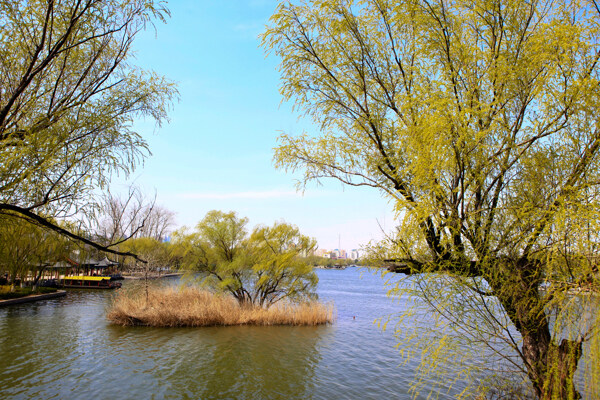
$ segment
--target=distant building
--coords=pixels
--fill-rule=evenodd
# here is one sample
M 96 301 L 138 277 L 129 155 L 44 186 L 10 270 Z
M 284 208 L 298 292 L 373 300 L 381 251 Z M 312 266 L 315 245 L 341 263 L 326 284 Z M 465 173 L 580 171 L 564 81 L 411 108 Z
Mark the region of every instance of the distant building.
M 318 249 L 316 253 L 317 256 L 322 257 L 329 258 L 329 251 L 326 249 Z
M 350 259 L 356 260 L 360 258 L 358 249 L 352 249 L 350 253 Z
M 331 250 L 323 249 L 319 249 L 315 254 L 320 257 L 322 257 L 332 259 L 346 259 L 351 258 L 355 259 L 358 258 L 358 252 L 355 248 L 353 251 L 356 252 L 356 257 L 349 255 L 347 251 L 343 249 L 335 249 Z

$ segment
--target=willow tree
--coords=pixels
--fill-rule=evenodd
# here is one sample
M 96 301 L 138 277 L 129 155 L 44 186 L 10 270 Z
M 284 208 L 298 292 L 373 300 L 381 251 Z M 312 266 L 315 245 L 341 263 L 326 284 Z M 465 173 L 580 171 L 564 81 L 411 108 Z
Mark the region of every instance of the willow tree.
M 236 213 L 211 210 L 198 224 L 195 232 L 178 231 L 173 236 L 173 250 L 181 257 L 183 269 L 199 277 L 203 285 L 217 291 L 231 294 L 240 304 L 267 308 L 284 299 L 295 302 L 308 301 L 316 297 L 315 291 L 318 279 L 312 268 L 301 257 L 315 249 L 316 241 L 300 233 L 298 228 L 284 222 L 277 222 L 271 227 L 257 226 L 249 237 L 246 227 L 248 219 L 238 217 Z
M 202 285 L 217 291 L 231 294 L 240 304 L 248 304 L 251 300 L 247 285 L 250 273 L 247 263 L 248 255 L 244 243 L 247 237 L 247 218 L 240 218 L 234 211 L 226 212 L 211 209 L 197 225 L 195 232 L 189 232 L 185 229 L 176 232 L 173 236 L 174 246 L 180 253 L 182 261 L 182 268 L 193 274 L 199 273 Z
M 74 246 L 72 242 L 54 231 L 43 229 L 20 218 L 10 217 L 0 214 L 0 273 L 6 274 L 11 285 L 11 290 L 14 290 L 16 280 L 20 281 L 21 288 L 28 283 L 35 289 L 44 272 L 45 268 L 67 257 Z M 25 282 L 30 278 L 30 282 Z
M 262 307 L 268 307 L 282 300 L 286 300 L 298 302 L 309 301 L 317 297 L 315 291 L 318 282 L 318 278 L 310 264 L 302 257 L 312 253 L 316 249 L 317 244 L 315 239 L 301 234 L 298 227 L 284 222 L 277 222 L 270 226 L 259 226 L 254 229 L 247 243 L 251 253 L 251 264 L 253 280 L 252 285 L 252 299 L 254 303 Z
M 147 142 L 131 127 L 135 118 L 151 117 L 159 124 L 166 119 L 167 106 L 176 93 L 173 84 L 156 74 L 139 69 L 131 61 L 133 39 L 156 19 L 163 20 L 168 13 L 161 2 L 150 0 L 28 0 L 22 1 L 0 0 L 0 158 L 0 213 L 7 215 L 17 214 L 23 218 L 95 246 L 107 249 L 53 222 L 49 217 L 58 218 L 75 215 L 89 209 L 96 189 L 105 189 L 113 173 L 128 174 L 148 153 Z
M 281 135 L 274 155 L 277 168 L 303 171 L 300 185 L 330 177 L 346 184 L 376 188 L 394 204 L 400 223 L 397 232 L 375 247 L 410 278 L 396 292 L 414 294 L 436 314 L 441 331 L 500 340 L 515 352 L 487 340 L 489 352 L 508 359 L 528 377 L 537 398 L 578 398 L 573 379 L 584 342 L 594 336 L 595 311 L 583 319 L 593 297 L 567 297 L 568 290 L 586 288 L 597 292 L 599 150 L 600 144 L 599 105 L 600 9 L 596 1 L 424 0 L 308 0 L 297 3 L 281 2 L 263 36 L 263 46 L 281 58 L 281 93 L 321 128 L 319 134 Z

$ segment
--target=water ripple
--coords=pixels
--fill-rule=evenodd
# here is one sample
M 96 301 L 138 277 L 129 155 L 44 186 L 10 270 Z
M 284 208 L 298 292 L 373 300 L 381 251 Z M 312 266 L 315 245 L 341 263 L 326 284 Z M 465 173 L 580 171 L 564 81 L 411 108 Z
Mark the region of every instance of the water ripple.
M 396 343 L 392 333 L 382 331 L 373 324 L 374 319 L 396 311 L 403 305 L 389 301 L 380 279 L 367 273 L 361 278 L 354 268 L 343 271 L 320 271 L 319 295 L 322 300 L 335 302 L 338 319 L 333 326 L 315 327 L 248 327 L 159 329 L 155 328 L 123 328 L 109 325 L 105 318 L 106 308 L 113 294 L 108 292 L 72 291 L 66 298 L 15 306 L 0 310 L 0 399 L 129 399 L 133 398 L 172 399 L 184 398 L 195 399 L 353 399 L 408 398 L 408 384 L 413 377 L 414 366 L 399 367 L 400 360 L 394 347 Z

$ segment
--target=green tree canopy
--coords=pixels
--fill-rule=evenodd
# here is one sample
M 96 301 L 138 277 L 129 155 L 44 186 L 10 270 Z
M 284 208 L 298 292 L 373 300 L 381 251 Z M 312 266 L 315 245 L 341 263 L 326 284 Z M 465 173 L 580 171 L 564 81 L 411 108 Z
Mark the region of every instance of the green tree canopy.
M 300 258 L 316 248 L 315 240 L 301 234 L 297 227 L 283 222 L 276 223 L 271 227 L 257 226 L 249 237 L 246 228 L 248 218 L 239 218 L 235 212 L 225 212 L 212 210 L 198 224 L 195 232 L 179 231 L 173 235 L 174 248 L 181 258 L 183 268 L 193 273 L 200 273 L 204 285 L 216 290 L 229 293 L 235 297 L 240 304 L 268 307 L 281 300 L 302 301 L 314 298 L 318 278 L 310 266 Z
M 252 270 L 254 276 L 252 301 L 262 306 L 269 306 L 283 299 L 295 301 L 309 300 L 314 297 L 318 279 L 311 266 L 304 257 L 316 249 L 316 243 L 315 239 L 302 235 L 297 227 L 283 222 L 276 222 L 272 227 L 260 226 L 254 229 L 248 241 L 248 246 L 251 252 Z
M 514 353 L 499 352 L 529 379 L 536 396 L 546 398 L 577 398 L 573 377 L 584 341 L 594 336 L 595 312 L 586 320 L 567 295 L 569 288 L 598 290 L 598 209 L 600 127 L 599 108 L 600 8 L 595 1 L 522 1 L 502 0 L 452 1 L 406 0 L 317 0 L 280 3 L 263 37 L 263 46 L 281 58 L 281 94 L 320 126 L 320 135 L 282 135 L 274 154 L 277 168 L 304 171 L 300 185 L 330 177 L 350 185 L 376 188 L 392 201 L 400 221 L 397 232 L 376 247 L 379 258 L 396 260 L 398 270 L 411 276 L 397 293 L 413 293 L 459 336 L 494 338 L 513 349 Z M 580 300 L 589 307 L 597 307 L 592 300 Z
M 123 250 L 138 255 L 143 258 L 145 262 L 144 265 L 147 270 L 154 270 L 171 266 L 170 247 L 168 242 L 163 242 L 151 237 L 137 237 L 135 238 L 131 238 L 121 244 Z
M 95 189 L 105 189 L 112 175 L 116 173 L 127 174 L 148 154 L 147 143 L 132 127 L 133 118 L 149 117 L 160 123 L 165 120 L 168 105 L 176 94 L 174 85 L 156 74 L 139 69 L 131 63 L 132 43 L 138 33 L 155 19 L 163 20 L 168 13 L 161 2 L 150 0 L 86 0 L 22 1 L 0 0 L 0 158 L 0 214 L 18 213 L 24 218 L 84 241 L 82 237 L 53 223 L 48 217 L 63 217 L 80 213 L 89 208 Z
M 0 273 L 8 275 L 9 283 L 14 287 L 16 279 L 23 285 L 28 276 L 32 277 L 32 284 L 36 286 L 45 268 L 68 257 L 74 246 L 72 241 L 50 230 L 44 229 L 20 218 L 12 216 L 0 215 Z

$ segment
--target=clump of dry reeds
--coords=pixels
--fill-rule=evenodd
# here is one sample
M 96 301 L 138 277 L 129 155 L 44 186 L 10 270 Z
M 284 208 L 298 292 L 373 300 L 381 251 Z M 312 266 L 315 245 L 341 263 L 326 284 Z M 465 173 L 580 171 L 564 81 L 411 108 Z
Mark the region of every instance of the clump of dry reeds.
M 230 297 L 217 295 L 209 292 L 192 288 L 163 288 L 150 291 L 147 303 L 145 294 L 123 291 L 117 295 L 107 316 L 112 323 L 124 326 L 181 327 L 187 326 L 191 327 L 223 325 L 319 325 L 333 322 L 333 306 L 315 302 L 300 304 L 276 304 L 267 309 L 249 306 L 240 306 L 236 300 Z

